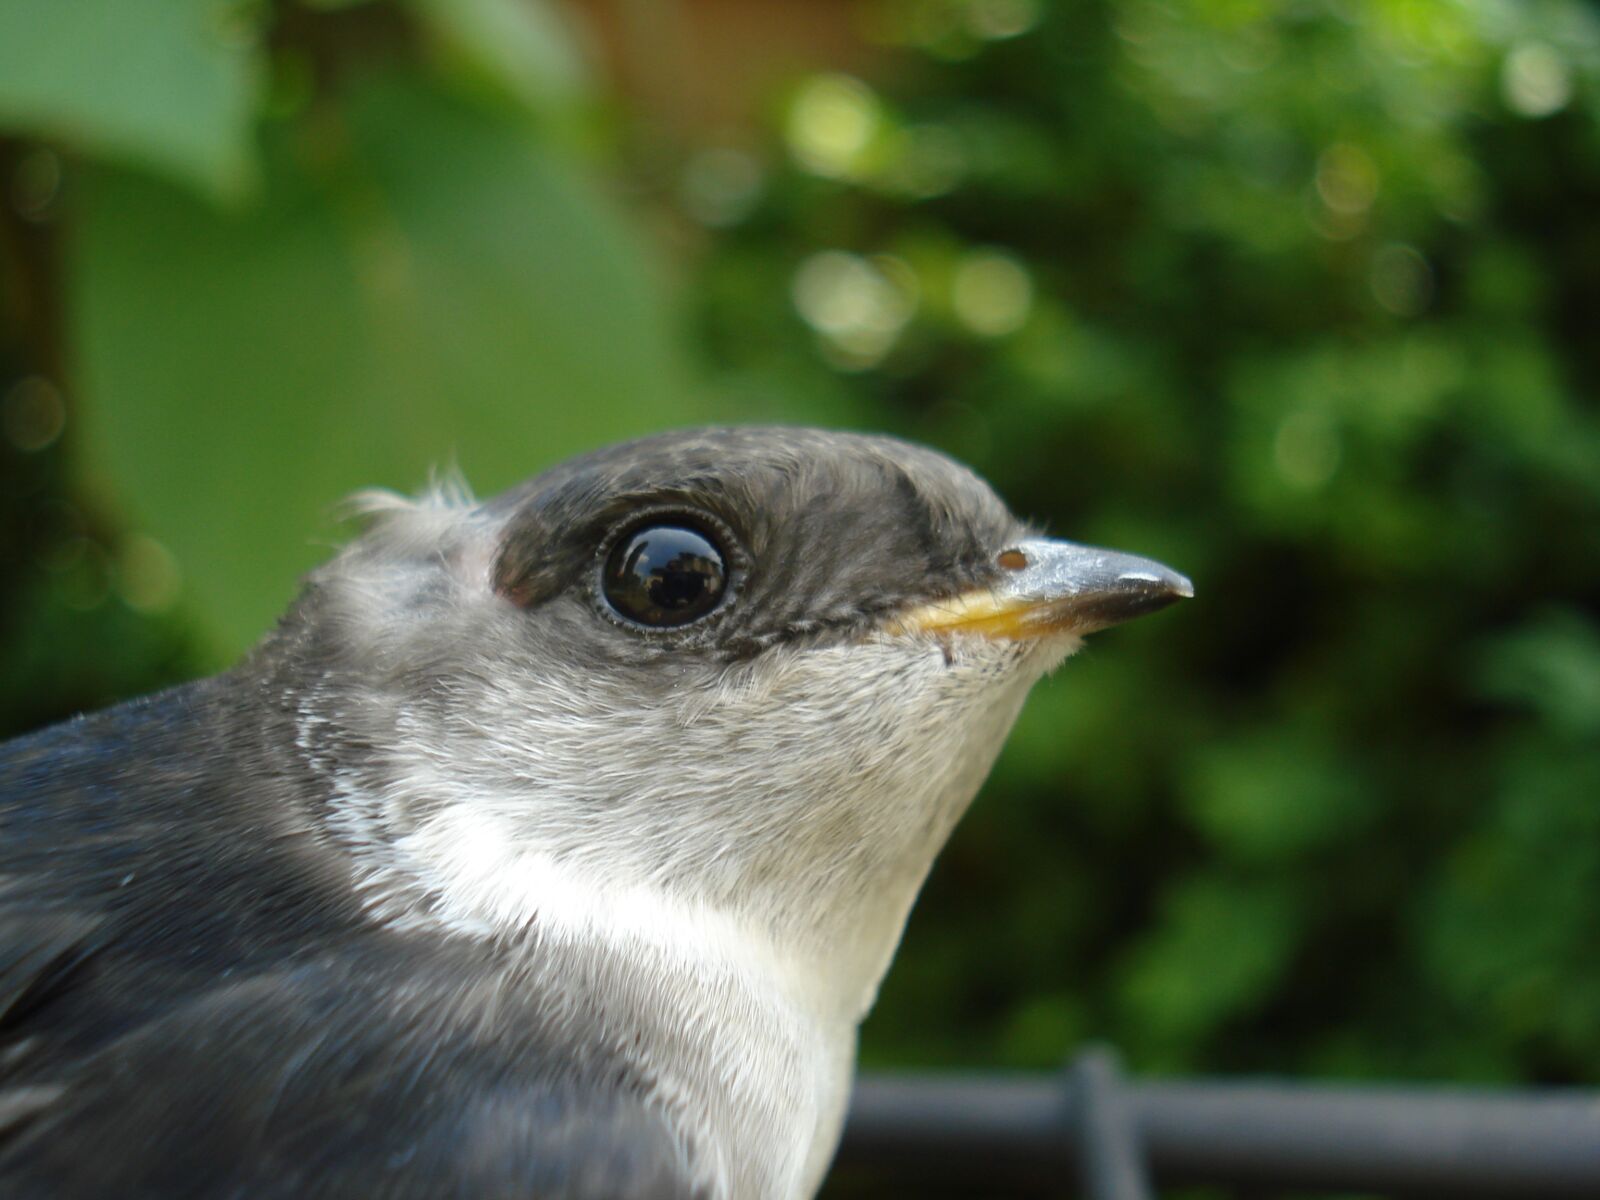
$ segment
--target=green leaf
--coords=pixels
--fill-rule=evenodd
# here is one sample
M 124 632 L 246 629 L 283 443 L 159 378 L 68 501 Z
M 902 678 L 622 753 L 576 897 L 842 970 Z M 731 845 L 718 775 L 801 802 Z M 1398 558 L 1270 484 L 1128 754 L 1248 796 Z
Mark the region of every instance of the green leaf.
M 1298 943 L 1303 923 L 1302 907 L 1293 893 L 1277 883 L 1235 881 L 1202 874 L 1173 885 L 1163 898 L 1160 921 L 1130 952 L 1123 965 L 1119 996 L 1140 1035 L 1156 1044 L 1179 1047 L 1210 1032 L 1262 1000 L 1282 976 Z
M 1374 789 L 1356 773 L 1354 757 L 1340 752 L 1319 732 L 1281 723 L 1257 733 L 1217 741 L 1197 749 L 1183 774 L 1182 801 L 1189 818 L 1215 848 L 1232 858 L 1252 862 L 1289 860 L 1352 839 L 1368 827 L 1377 807 Z
M 1571 609 L 1549 609 L 1533 616 L 1513 632 L 1496 639 L 1479 658 L 1478 689 L 1485 696 L 1521 705 L 1537 712 L 1553 730 L 1573 739 L 1600 735 L 1600 629 L 1586 616 Z
M 492 117 L 406 81 L 367 84 L 344 106 L 342 123 L 286 132 L 268 145 L 261 202 L 247 213 L 220 214 L 141 174 L 106 170 L 86 180 L 83 219 L 71 265 L 70 294 L 83 405 L 98 461 L 150 533 L 174 552 L 189 596 L 225 650 L 236 651 L 258 637 L 293 594 L 297 575 L 327 555 L 331 511 L 344 494 L 367 485 L 414 489 L 434 466 L 457 462 L 477 487 L 497 490 L 582 447 L 695 419 L 684 360 L 633 233 L 600 194 L 518 123 Z
M 407 0 L 425 26 L 444 44 L 503 91 L 538 116 L 567 107 L 586 93 L 588 85 L 584 65 L 567 26 L 555 7 L 541 0 Z
M 85 152 L 150 166 L 215 195 L 236 195 L 250 183 L 252 163 L 250 136 L 259 67 L 253 9 L 235 0 L 7 0 L 0 8 L 0 127 L 59 140 Z

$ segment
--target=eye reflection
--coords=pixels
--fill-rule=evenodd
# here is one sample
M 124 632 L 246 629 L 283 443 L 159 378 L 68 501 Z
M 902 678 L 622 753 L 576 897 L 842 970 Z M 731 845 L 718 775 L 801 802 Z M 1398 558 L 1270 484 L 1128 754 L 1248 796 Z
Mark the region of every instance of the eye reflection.
M 601 592 L 607 604 L 624 619 L 649 627 L 668 628 L 690 624 L 716 610 L 727 589 L 727 568 L 724 553 L 707 534 L 687 524 L 665 523 L 642 527 L 617 541 L 603 567 Z

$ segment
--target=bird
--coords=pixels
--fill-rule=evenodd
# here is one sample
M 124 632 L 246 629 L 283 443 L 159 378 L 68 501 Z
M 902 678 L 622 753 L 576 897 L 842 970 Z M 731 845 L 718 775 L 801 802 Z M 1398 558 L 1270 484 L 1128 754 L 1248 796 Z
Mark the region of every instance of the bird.
M 539 1200 L 799 1200 L 817 1190 L 842 1132 L 858 1035 L 932 861 L 980 787 L 1030 688 L 1095 631 L 1193 595 L 1188 579 L 1153 560 L 1049 538 L 1017 519 L 979 476 L 939 452 L 887 436 L 782 427 L 727 427 L 666 432 L 582 454 L 484 502 L 444 484 L 415 499 L 370 492 L 355 501 L 364 528 L 307 580 L 286 615 L 239 664 L 220 674 L 51 726 L 0 746 L 0 1194 L 15 1200 L 518 1197 Z

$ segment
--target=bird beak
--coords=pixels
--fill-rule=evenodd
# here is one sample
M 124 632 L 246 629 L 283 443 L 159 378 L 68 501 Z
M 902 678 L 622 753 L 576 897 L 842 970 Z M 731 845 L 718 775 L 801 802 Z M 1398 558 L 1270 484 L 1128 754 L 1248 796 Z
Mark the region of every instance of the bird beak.
M 1018 640 L 1061 634 L 1084 635 L 1160 609 L 1194 594 L 1190 579 L 1153 560 L 1063 541 L 1037 539 L 1018 542 L 996 558 L 1003 573 L 998 582 L 898 614 L 888 628 L 891 633 L 973 633 L 997 639 Z

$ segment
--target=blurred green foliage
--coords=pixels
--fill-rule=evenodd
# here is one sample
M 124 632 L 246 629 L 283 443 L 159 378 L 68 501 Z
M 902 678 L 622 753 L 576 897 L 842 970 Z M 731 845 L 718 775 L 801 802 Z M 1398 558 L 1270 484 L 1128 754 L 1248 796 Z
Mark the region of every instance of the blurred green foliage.
M 935 872 L 863 1041 L 867 1063 L 1051 1066 L 1085 1037 L 1114 1040 L 1138 1069 L 1600 1082 L 1600 157 L 1600 22 L 1584 3 L 1441 0 L 881 0 L 853 10 L 884 56 L 876 81 L 820 73 L 775 92 L 763 135 L 675 147 L 670 186 L 660 186 L 660 153 L 625 154 L 634 117 L 585 72 L 555 10 L 519 0 L 54 6 L 30 1 L 0 9 L 0 117 L 11 208 L 4 219 L 3 438 L 5 727 L 17 729 L 196 671 L 258 634 L 332 535 L 328 506 L 359 485 L 413 486 L 450 454 L 488 491 L 584 445 L 691 419 L 800 420 L 888 429 L 951 450 L 1054 533 L 1158 556 L 1194 576 L 1198 600 L 1102 637 L 1035 695 L 983 798 Z M 643 213 L 677 228 L 679 301 L 669 306 L 641 230 Z M 593 180 L 597 162 L 628 174 L 639 206 L 633 223 Z M 112 38 L 147 5 L 164 16 Z
M 1600 630 L 1600 344 L 1593 336 L 1600 307 L 1600 26 L 1591 7 L 1380 1 L 1319 4 L 909 0 L 870 7 L 868 31 L 903 55 L 887 85 L 828 75 L 798 85 L 782 111 L 786 156 L 764 159 L 761 193 L 719 236 L 705 273 L 704 338 L 739 395 L 845 396 L 856 419 L 950 448 L 1058 532 L 1161 556 L 1194 575 L 1200 598 L 1171 615 L 1105 636 L 1033 699 L 988 791 L 937 869 L 863 1041 L 868 1062 L 1048 1065 L 1083 1037 L 1113 1039 L 1140 1069 L 1600 1081 Z
M 52 200 L 59 222 L 19 222 L 19 235 L 58 234 L 40 271 L 49 281 L 74 414 L 81 414 L 81 477 L 156 536 L 166 560 L 144 564 L 181 580 L 207 661 L 227 660 L 255 640 L 293 596 L 296 578 L 326 554 L 338 498 L 368 485 L 415 489 L 432 466 L 458 467 L 481 488 L 496 490 L 581 447 L 699 416 L 686 353 L 639 236 L 588 173 L 582 115 L 587 84 L 551 10 L 518 0 L 418 0 L 414 5 L 286 6 L 159 2 L 165 16 L 132 45 L 73 6 L 34 6 L 8 12 L 10 58 L 54 64 L 0 87 L 0 117 L 26 130 L 84 132 L 76 147 L 104 152 L 75 163 Z M 198 81 L 223 50 L 241 78 L 261 79 L 244 121 L 230 121 Z M 130 105 L 117 80 L 140 79 L 141 105 Z M 103 90 L 63 87 L 78 77 L 109 80 Z M 170 59 L 194 66 L 167 76 L 153 66 Z

